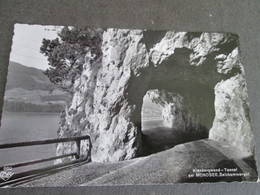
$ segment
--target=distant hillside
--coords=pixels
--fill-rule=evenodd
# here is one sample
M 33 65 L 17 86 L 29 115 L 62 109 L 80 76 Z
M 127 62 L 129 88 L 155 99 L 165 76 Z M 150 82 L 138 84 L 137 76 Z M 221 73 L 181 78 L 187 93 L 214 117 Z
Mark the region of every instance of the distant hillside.
M 4 106 L 4 111 L 23 112 L 61 112 L 66 102 L 69 98 L 69 94 L 63 91 L 56 86 L 50 82 L 47 76 L 43 74 L 43 70 L 25 66 L 15 62 L 10 62 L 8 69 L 8 73 L 6 86 Z
M 55 87 L 49 80 L 47 76 L 43 74 L 43 70 L 38 69 L 30 67 L 27 67 L 18 63 L 10 61 L 12 62 L 9 63 L 6 90 L 12 89 L 15 88 L 21 88 L 29 90 L 48 90 L 55 89 Z

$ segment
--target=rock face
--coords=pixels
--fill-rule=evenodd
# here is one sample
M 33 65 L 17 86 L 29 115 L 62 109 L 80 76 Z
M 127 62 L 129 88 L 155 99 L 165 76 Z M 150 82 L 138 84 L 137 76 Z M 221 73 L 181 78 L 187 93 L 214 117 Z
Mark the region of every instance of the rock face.
M 163 90 L 160 91 L 156 89 L 157 90 L 151 90 L 147 92 L 151 100 L 155 103 L 161 105 L 162 109 L 162 117 L 164 126 L 168 127 L 174 130 L 181 131 L 183 131 L 190 134 L 190 136 L 194 137 L 194 140 L 200 138 L 200 139 L 209 137 L 208 136 L 208 130 L 206 127 L 202 126 L 199 120 L 200 115 L 204 114 L 200 112 L 194 113 L 196 112 L 192 112 L 192 107 L 196 107 L 193 105 L 197 105 L 204 106 L 197 102 L 193 102 L 191 99 L 190 102 L 185 102 L 183 96 L 182 96 L 177 93 L 167 91 Z
M 220 141 L 228 143 L 242 150 L 253 152 L 252 136 L 250 124 L 249 119 L 249 109 L 247 100 L 248 96 L 247 94 L 245 80 L 242 75 L 237 75 L 225 81 L 218 83 L 215 88 L 216 99 L 215 100 L 216 115 L 214 120 L 212 129 L 210 131 L 209 138 Z
M 252 152 L 252 134 L 250 124 L 246 88 L 243 69 L 240 61 L 238 49 L 238 38 L 235 34 L 219 33 L 156 32 L 137 30 L 115 29 L 108 29 L 104 32 L 102 45 L 103 57 L 94 62 L 87 60 L 83 66 L 83 71 L 80 77 L 75 80 L 73 98 L 63 114 L 59 131 L 57 137 L 66 137 L 84 135 L 90 135 L 93 147 L 91 151 L 91 159 L 98 162 L 117 161 L 133 158 L 142 155 L 144 146 L 141 129 L 141 112 L 144 95 L 151 89 L 154 93 L 150 96 L 163 106 L 164 120 L 168 126 L 192 132 L 205 133 L 208 138 L 226 142 L 241 149 Z M 64 154 L 75 150 L 73 143 L 62 143 L 57 145 L 57 154 Z M 81 146 L 82 156 L 86 155 L 89 143 L 85 142 Z
M 185 109 L 183 105 L 184 105 L 182 96 L 181 96 L 177 94 L 173 94 L 169 92 L 165 92 L 163 89 L 162 91 L 156 90 L 148 91 L 148 94 L 151 100 L 155 103 L 161 105 L 162 109 L 162 114 L 163 122 L 166 127 L 172 128 L 176 128 L 185 129 L 185 127 L 188 121 L 185 117 L 188 117 L 188 113 L 185 113 L 184 109 Z

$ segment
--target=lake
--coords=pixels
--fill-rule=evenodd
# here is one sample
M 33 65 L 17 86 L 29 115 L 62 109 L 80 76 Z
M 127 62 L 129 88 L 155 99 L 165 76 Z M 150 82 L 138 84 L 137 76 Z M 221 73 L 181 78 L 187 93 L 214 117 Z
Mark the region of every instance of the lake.
M 46 139 L 52 139 L 57 138 L 57 131 L 59 126 L 60 114 L 58 113 L 40 113 L 32 112 L 28 113 L 22 112 L 3 112 L 2 117 L 0 132 L 0 144 L 9 143 L 14 143 L 18 142 L 39 140 Z M 32 160 L 56 156 L 55 144 L 47 144 L 49 145 L 32 146 L 22 147 L 7 149 L 0 149 L 0 166 L 8 164 L 13 164 L 18 162 L 22 162 Z M 18 172 L 53 164 L 53 161 L 38 164 L 14 169 L 13 172 Z

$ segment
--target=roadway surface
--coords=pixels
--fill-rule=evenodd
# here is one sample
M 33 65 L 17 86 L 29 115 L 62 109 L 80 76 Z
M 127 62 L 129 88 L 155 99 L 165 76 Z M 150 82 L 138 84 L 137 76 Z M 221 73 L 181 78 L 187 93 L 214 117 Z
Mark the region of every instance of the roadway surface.
M 174 129 L 166 127 L 163 125 L 162 120 L 153 120 L 155 121 L 147 120 L 143 120 L 142 123 L 142 131 L 146 140 L 147 149 L 147 153 L 150 154 L 155 153 L 172 148 L 173 147 L 180 144 L 196 140 L 200 139 L 199 138 L 189 133 Z
M 41 187 L 48 186 L 56 187 L 61 186 L 75 186 L 98 185 L 115 185 L 138 184 L 160 184 L 175 183 L 198 182 L 215 182 L 224 181 L 228 182 L 235 181 L 256 181 L 257 178 L 255 168 L 251 165 L 255 163 L 251 158 L 252 164 L 248 163 L 250 158 L 248 153 L 242 152 L 226 145 L 224 146 L 217 142 L 212 140 L 205 139 L 178 145 L 173 148 L 154 154 L 144 157 L 113 163 L 99 163 L 93 162 L 86 164 L 80 164 L 80 166 L 74 167 L 57 173 L 42 177 L 26 183 L 18 185 L 20 187 L 33 187 L 37 186 Z M 187 176 L 190 174 L 194 174 L 193 169 L 215 169 L 218 168 L 235 169 L 234 173 L 245 173 L 249 176 L 211 177 L 197 177 L 191 178 Z
M 193 182 L 244 181 L 255 181 L 257 178 L 256 174 L 255 161 L 249 153 L 240 151 L 228 145 L 207 139 L 194 141 L 194 137 L 190 136 L 186 133 L 180 132 L 163 126 L 161 121 L 143 121 L 143 127 L 142 131 L 146 139 L 147 144 L 152 154 L 147 156 L 119 162 L 101 163 L 94 162 L 88 163 L 81 163 L 76 166 L 70 167 L 66 170 L 43 176 L 24 183 L 16 184 L 18 187 L 49 186 L 55 187 L 62 186 L 74 186 L 97 185 L 146 184 L 159 184 L 174 183 Z M 227 169 L 234 169 L 233 173 L 246 173 L 246 176 L 214 177 L 189 177 L 190 174 L 194 174 L 193 169 L 218 169 L 216 168 Z

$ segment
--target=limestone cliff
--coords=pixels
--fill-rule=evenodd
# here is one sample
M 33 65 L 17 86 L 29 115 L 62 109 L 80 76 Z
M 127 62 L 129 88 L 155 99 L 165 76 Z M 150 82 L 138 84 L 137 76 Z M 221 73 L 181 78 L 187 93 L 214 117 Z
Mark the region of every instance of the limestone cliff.
M 120 29 L 107 29 L 103 34 L 102 50 L 103 54 L 102 58 L 94 62 L 86 59 L 81 76 L 75 80 L 73 98 L 63 114 L 60 128 L 58 132 L 58 137 L 66 137 L 78 135 L 90 135 L 93 147 L 91 153 L 92 161 L 104 162 L 109 161 L 117 161 L 134 158 L 143 154 L 144 146 L 141 129 L 141 112 L 144 95 L 150 90 L 158 90 L 162 95 L 156 99 L 164 104 L 164 116 L 168 125 L 185 129 L 191 132 L 206 132 L 206 136 L 219 141 L 223 141 L 241 149 L 252 152 L 252 134 L 250 124 L 246 88 L 243 69 L 240 60 L 238 49 L 238 38 L 235 34 L 223 33 L 198 33 L 149 31 Z M 72 143 L 57 144 L 57 154 L 68 153 L 76 148 Z M 81 144 L 82 150 L 82 156 L 87 155 L 88 142 Z

